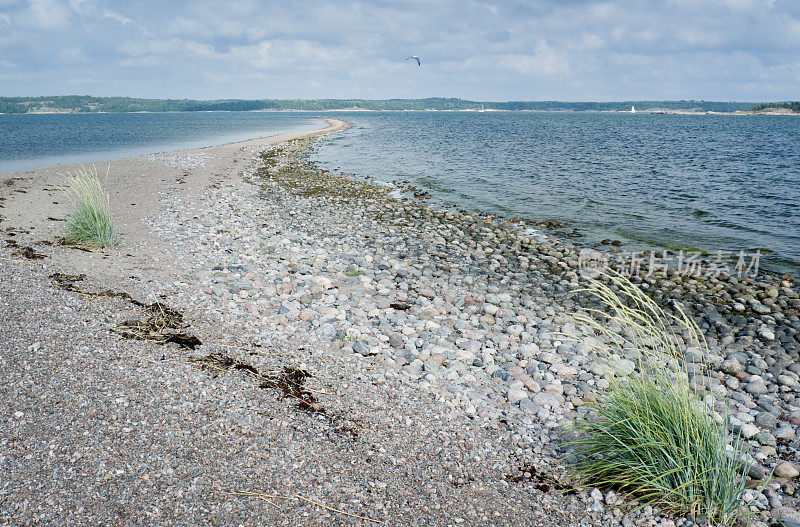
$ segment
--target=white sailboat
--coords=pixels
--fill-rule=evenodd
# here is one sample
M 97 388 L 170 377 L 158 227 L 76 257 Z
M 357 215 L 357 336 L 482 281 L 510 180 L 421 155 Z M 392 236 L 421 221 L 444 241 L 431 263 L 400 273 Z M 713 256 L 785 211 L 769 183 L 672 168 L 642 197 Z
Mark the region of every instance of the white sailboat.
M 630 113 L 634 114 L 632 113 L 636 113 L 635 107 L 633 106 L 632 105 L 630 112 Z

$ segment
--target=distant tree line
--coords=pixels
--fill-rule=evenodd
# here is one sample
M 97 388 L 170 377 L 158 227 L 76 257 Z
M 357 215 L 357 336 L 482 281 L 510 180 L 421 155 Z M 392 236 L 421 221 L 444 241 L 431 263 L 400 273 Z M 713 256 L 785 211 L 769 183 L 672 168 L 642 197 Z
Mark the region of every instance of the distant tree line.
M 778 108 L 787 109 L 795 113 L 800 113 L 800 102 L 784 102 L 782 103 L 768 103 L 759 105 L 753 108 L 753 112 L 754 111 L 762 110 L 772 108 Z
M 0 113 L 23 113 L 35 111 L 106 112 L 237 111 L 272 110 L 306 110 L 310 111 L 359 109 L 376 110 L 500 110 L 577 111 L 628 111 L 632 105 L 641 110 L 684 110 L 726 112 L 752 109 L 755 103 L 739 102 L 722 102 L 689 100 L 669 101 L 572 102 L 556 101 L 529 101 L 485 102 L 464 100 L 455 98 L 398 99 L 378 100 L 350 99 L 322 99 L 204 100 L 174 99 L 151 99 L 120 97 L 96 97 L 80 95 L 33 97 L 0 97 Z
M 27 106 L 13 102 L 8 101 L 4 99 L 0 99 L 0 113 L 26 113 L 28 110 Z

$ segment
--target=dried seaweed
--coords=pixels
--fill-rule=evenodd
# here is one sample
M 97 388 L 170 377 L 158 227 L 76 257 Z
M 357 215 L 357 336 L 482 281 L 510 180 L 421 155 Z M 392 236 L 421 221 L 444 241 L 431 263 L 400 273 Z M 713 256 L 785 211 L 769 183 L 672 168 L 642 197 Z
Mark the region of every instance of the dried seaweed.
M 289 398 L 295 401 L 299 409 L 315 413 L 325 413 L 324 409 L 317 404 L 317 400 L 313 395 L 304 385 L 306 379 L 312 377 L 311 373 L 306 370 L 290 367 L 285 367 L 281 370 L 263 373 L 253 366 L 236 360 L 222 353 L 212 353 L 207 356 L 191 359 L 200 369 L 222 372 L 232 370 L 242 371 L 256 379 L 259 383 L 259 387 L 263 389 L 269 388 L 279 390 L 284 398 Z
M 22 257 L 28 259 L 42 259 L 46 258 L 46 255 L 36 251 L 32 248 L 28 246 L 20 246 L 17 250 L 12 253 L 12 256 L 18 257 Z
M 265 375 L 264 374 L 260 388 L 272 388 L 280 390 L 284 397 L 295 399 L 297 405 L 301 410 L 313 412 L 323 412 L 323 409 L 317 405 L 317 401 L 313 394 L 304 387 L 305 379 L 312 376 L 308 371 L 291 367 L 284 367 L 282 371 Z
M 161 303 L 156 302 L 151 304 L 143 305 L 143 310 L 146 316 L 144 320 L 131 320 L 123 322 L 116 327 L 115 331 L 125 338 L 151 341 L 161 344 L 174 343 L 185 348 L 194 349 L 203 344 L 198 337 L 180 331 L 186 327 L 180 312 Z M 103 296 L 111 296 L 107 294 Z
M 84 292 L 74 284 L 87 278 L 85 274 L 73 275 L 56 272 L 48 276 L 55 282 L 56 286 L 63 290 L 82 293 Z
M 98 292 L 88 291 L 79 287 L 75 284 L 85 279 L 86 274 L 74 275 L 59 273 L 53 273 L 50 277 L 60 289 L 96 297 L 110 297 L 121 298 L 142 309 L 146 318 L 139 320 L 128 320 L 119 325 L 113 330 L 125 338 L 151 341 L 161 344 L 174 343 L 185 348 L 194 349 L 203 344 L 200 339 L 183 331 L 186 327 L 181 313 L 177 310 L 159 302 L 146 304 L 133 298 L 129 293 L 123 291 L 105 290 Z
M 56 241 L 56 245 L 58 245 L 83 251 L 86 252 L 98 252 L 98 247 L 91 245 L 83 243 L 71 241 L 63 238 L 58 238 Z
M 554 476 L 539 471 L 536 466 L 529 464 L 524 464 L 519 467 L 519 474 L 511 475 L 506 475 L 506 480 L 513 483 L 532 483 L 535 489 L 545 492 L 558 491 L 564 494 L 570 494 L 575 492 L 575 488 L 559 481 Z

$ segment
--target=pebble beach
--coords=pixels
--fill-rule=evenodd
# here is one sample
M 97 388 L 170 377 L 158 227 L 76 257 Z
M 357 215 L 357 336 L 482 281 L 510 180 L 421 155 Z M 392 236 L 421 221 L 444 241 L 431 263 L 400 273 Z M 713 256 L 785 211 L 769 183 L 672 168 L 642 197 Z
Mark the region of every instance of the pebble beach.
M 320 132 L 113 161 L 108 187 L 122 236 L 118 247 L 95 250 L 56 244 L 67 204 L 57 187 L 59 166 L 0 176 L 0 371 L 0 521 L 13 525 L 63 524 L 180 525 L 570 525 L 678 526 L 705 525 L 703 518 L 676 517 L 648 506 L 640 508 L 612 490 L 591 488 L 568 475 L 570 426 L 609 384 L 615 372 L 582 341 L 587 331 L 573 316 L 590 305 L 580 248 L 554 235 L 531 235 L 528 225 L 468 211 L 442 210 L 389 188 L 322 170 L 304 161 L 318 136 L 343 130 L 347 123 L 328 119 L 330 127 Z M 631 279 L 668 312 L 682 310 L 697 320 L 711 351 L 705 358 L 686 352 L 691 387 L 729 419 L 730 432 L 743 438 L 741 448 L 749 453 L 747 503 L 751 525 L 800 526 L 800 294 L 793 276 L 685 276 L 675 270 L 644 271 Z M 118 329 L 157 304 L 181 314 L 173 329 L 198 340 L 193 345 L 126 338 Z

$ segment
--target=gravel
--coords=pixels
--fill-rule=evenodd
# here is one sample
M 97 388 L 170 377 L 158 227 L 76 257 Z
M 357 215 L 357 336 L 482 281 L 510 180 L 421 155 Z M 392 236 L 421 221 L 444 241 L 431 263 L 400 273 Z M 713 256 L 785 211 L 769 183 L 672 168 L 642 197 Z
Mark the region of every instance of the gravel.
M 204 343 L 195 350 L 122 339 L 112 329 L 142 310 L 123 298 L 82 294 L 55 289 L 49 273 L 76 271 L 54 248 L 45 260 L 8 262 L 2 269 L 0 332 L 4 381 L 0 409 L 4 430 L 0 460 L 0 518 L 13 523 L 83 523 L 332 525 L 375 523 L 320 507 L 316 502 L 359 516 L 412 525 L 692 525 L 646 506 L 631 512 L 617 508 L 625 496 L 577 485 L 565 476 L 563 438 L 569 422 L 583 415 L 598 389 L 606 388 L 613 373 L 584 346 L 563 338 L 584 333 L 571 316 L 590 301 L 575 290 L 581 283 L 578 249 L 540 231 L 532 237 L 524 225 L 474 213 L 432 209 L 417 200 L 399 199 L 387 189 L 299 164 L 296 156 L 307 146 L 301 141 L 278 145 L 242 168 L 239 177 L 216 180 L 194 193 L 160 192 L 158 213 L 145 216 L 137 227 L 158 242 L 157 280 L 128 282 L 126 291 L 143 302 L 161 301 L 183 312 L 188 331 Z M 698 280 L 668 274 L 637 279 L 665 307 L 678 300 L 697 319 L 710 345 L 712 369 L 691 379 L 700 396 L 712 397 L 721 413 L 726 393 L 732 432 L 741 432 L 757 472 L 774 469 L 788 475 L 750 493 L 757 523 L 797 504 L 796 467 L 800 445 L 793 432 L 800 423 L 798 288 L 787 278 Z M 305 383 L 325 413 L 304 411 L 275 389 L 261 389 L 246 369 L 208 372 L 189 360 L 218 352 L 265 373 L 292 367 L 311 373 Z M 165 167 L 203 169 L 211 154 L 193 161 L 171 153 L 162 157 Z M 100 291 L 121 285 L 93 275 L 90 268 L 81 290 Z M 265 501 L 231 492 L 259 492 L 284 497 Z M 688 362 L 699 363 L 703 357 L 689 350 Z M 618 364 L 633 369 L 634 361 L 621 357 Z M 5 247 L 0 256 L 11 259 L 12 248 Z

